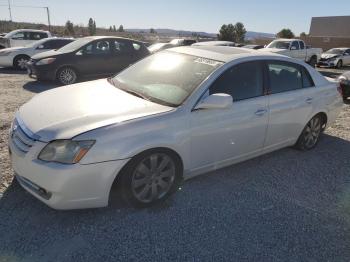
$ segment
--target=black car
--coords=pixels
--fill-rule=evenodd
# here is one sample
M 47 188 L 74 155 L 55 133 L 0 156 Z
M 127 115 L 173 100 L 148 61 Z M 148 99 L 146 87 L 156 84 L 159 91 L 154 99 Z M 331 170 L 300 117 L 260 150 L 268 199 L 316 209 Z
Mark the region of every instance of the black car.
M 94 37 L 87 37 L 79 39 L 55 51 L 50 51 L 33 56 L 31 60 L 27 63 L 28 72 L 29 76 L 38 80 L 55 80 L 65 85 L 74 83 L 80 78 L 91 76 L 108 76 L 116 73 L 120 71 L 139 60 L 150 54 L 148 50 L 142 42 L 137 41 L 130 39 L 115 37 L 106 37 L 96 36 Z
M 339 77 L 339 81 L 342 95 L 343 97 L 344 103 L 349 104 L 350 102 L 350 71 L 343 74 Z

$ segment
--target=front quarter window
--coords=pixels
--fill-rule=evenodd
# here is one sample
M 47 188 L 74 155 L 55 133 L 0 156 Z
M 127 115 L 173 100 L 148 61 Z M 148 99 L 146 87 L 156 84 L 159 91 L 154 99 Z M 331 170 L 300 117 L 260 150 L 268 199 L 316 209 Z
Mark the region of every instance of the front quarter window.
M 153 102 L 175 107 L 183 103 L 186 99 L 202 81 L 206 79 L 211 73 L 223 63 L 219 61 L 173 52 L 164 51 L 151 56 L 144 59 L 112 78 L 110 82 L 119 88 L 127 92 L 140 96 Z

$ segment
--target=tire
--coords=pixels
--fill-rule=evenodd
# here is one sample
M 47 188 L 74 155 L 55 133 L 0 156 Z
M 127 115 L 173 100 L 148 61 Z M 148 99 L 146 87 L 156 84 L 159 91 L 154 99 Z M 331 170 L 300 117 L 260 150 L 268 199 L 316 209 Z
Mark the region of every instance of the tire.
M 25 70 L 26 68 L 26 64 L 30 59 L 30 57 L 25 55 L 18 55 L 20 56 L 16 56 L 13 61 L 13 65 L 15 69 L 20 70 Z
M 322 131 L 322 127 L 324 126 L 323 119 L 320 115 L 316 115 L 308 122 L 298 139 L 297 143 L 295 145 L 296 148 L 303 151 L 307 151 L 313 149 L 317 144 Z
M 338 69 L 342 68 L 343 64 L 342 60 L 339 60 L 336 65 L 337 70 Z
M 149 150 L 134 157 L 120 173 L 120 188 L 123 199 L 129 204 L 135 207 L 142 208 L 151 206 L 168 198 L 179 186 L 182 176 L 182 167 L 181 160 L 173 153 L 166 150 L 158 149 L 156 150 Z
M 56 78 L 57 82 L 63 85 L 68 85 L 76 83 L 78 78 L 78 74 L 77 74 L 76 70 L 70 67 L 63 67 L 59 69 L 56 74 Z
M 314 69 L 316 67 L 317 63 L 317 57 L 313 56 L 310 58 L 309 65 L 312 66 Z

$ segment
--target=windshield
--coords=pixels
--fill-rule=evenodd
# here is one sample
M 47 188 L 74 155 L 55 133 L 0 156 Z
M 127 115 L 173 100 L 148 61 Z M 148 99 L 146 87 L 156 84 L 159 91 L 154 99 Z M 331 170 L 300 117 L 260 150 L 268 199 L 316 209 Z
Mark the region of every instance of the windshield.
M 68 44 L 57 50 L 57 51 L 62 52 L 70 52 L 78 50 L 80 48 L 91 41 L 92 41 L 92 38 L 80 38 L 82 39 L 78 39 Z
M 327 54 L 337 54 L 338 55 L 343 54 L 344 50 L 338 49 L 337 49 L 333 48 L 335 49 L 331 49 L 325 52 Z
M 176 107 L 183 103 L 188 96 L 193 92 L 195 88 L 217 68 L 224 63 L 212 60 L 168 51 L 163 52 L 147 57 L 109 80 L 111 83 L 120 89 L 156 103 Z
M 274 41 L 270 43 L 267 47 L 268 48 L 286 49 L 289 49 L 290 43 L 290 41 Z

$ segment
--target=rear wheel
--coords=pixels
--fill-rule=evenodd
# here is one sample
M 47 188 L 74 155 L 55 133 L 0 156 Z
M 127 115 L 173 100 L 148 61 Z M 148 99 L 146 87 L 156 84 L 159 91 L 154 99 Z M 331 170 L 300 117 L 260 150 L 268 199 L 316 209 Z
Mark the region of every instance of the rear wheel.
M 322 130 L 323 124 L 323 120 L 321 116 L 317 115 L 316 115 L 308 122 L 298 140 L 295 146 L 298 149 L 305 151 L 309 150 L 315 147 L 318 141 Z
M 70 67 L 64 67 L 60 69 L 59 69 L 56 76 L 56 80 L 61 84 L 66 85 L 74 84 L 77 80 L 78 77 L 77 74 L 76 70 Z
M 178 159 L 175 155 L 163 150 L 154 150 L 140 154 L 133 158 L 121 172 L 121 188 L 122 194 L 125 200 L 134 206 L 139 207 L 145 207 L 150 206 L 158 202 L 166 199 L 171 193 L 175 191 L 179 183 L 182 174 L 181 165 Z
M 21 70 L 25 70 L 26 68 L 26 64 L 30 59 L 30 57 L 25 55 L 18 55 L 20 56 L 16 56 L 13 62 L 13 65 L 16 69 Z

